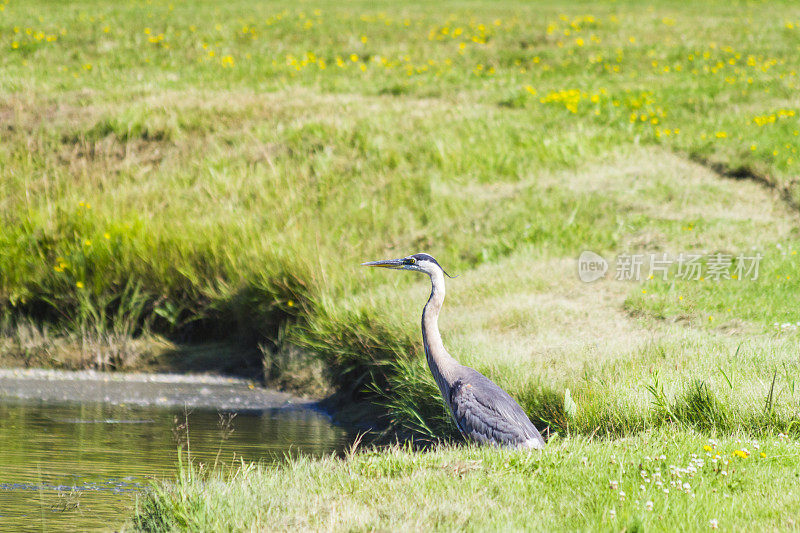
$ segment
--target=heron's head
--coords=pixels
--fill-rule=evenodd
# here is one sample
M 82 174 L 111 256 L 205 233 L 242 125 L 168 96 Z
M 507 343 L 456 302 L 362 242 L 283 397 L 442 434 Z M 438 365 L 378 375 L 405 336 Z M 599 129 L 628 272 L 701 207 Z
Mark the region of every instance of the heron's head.
M 399 259 L 381 260 L 362 263 L 362 266 L 380 267 L 394 269 L 412 270 L 422 272 L 431 275 L 440 272 L 452 278 L 438 263 L 434 257 L 424 253 L 419 253 Z

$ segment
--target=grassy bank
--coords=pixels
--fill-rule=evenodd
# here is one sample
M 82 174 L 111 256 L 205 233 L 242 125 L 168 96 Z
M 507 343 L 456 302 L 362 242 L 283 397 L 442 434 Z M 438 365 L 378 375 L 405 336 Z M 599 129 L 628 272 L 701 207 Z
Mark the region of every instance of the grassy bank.
M 286 5 L 79 2 L 49 7 L 8 1 L 0 17 L 1 97 L 0 304 L 3 355 L 14 364 L 132 368 L 168 355 L 190 367 L 196 342 L 235 343 L 251 354 L 232 366 L 259 366 L 265 352 L 268 377 L 288 388 L 341 391 L 341 396 L 388 404 L 395 424 L 432 436 L 448 429 L 420 356 L 417 316 L 426 293 L 424 279 L 358 270 L 360 261 L 428 250 L 461 276 L 453 281 L 442 326 L 451 351 L 508 387 L 540 423 L 561 430 L 622 434 L 683 416 L 701 425 L 728 429 L 742 422 L 792 431 L 794 405 L 794 331 L 773 324 L 794 323 L 797 142 L 797 10 L 790 4 L 695 5 L 691 14 L 678 4 L 543 7 L 524 4 L 405 4 L 395 13 L 371 3 Z M 586 248 L 613 258 L 617 253 L 744 252 L 756 248 L 764 255 L 758 282 L 709 281 L 621 283 L 607 279 L 588 286 L 575 281 L 574 258 Z M 561 407 L 565 387 L 579 403 L 576 418 L 567 421 Z M 699 389 L 704 407 L 694 410 Z
M 134 526 L 145 531 L 184 529 L 195 531 L 286 530 L 472 530 L 581 531 L 660 530 L 707 531 L 716 527 L 723 530 L 788 530 L 797 528 L 797 471 L 800 459 L 796 442 L 774 437 L 758 439 L 728 437 L 712 439 L 693 433 L 662 431 L 609 441 L 579 437 L 552 441 L 542 453 L 533 454 L 466 447 L 445 447 L 423 453 L 401 448 L 363 451 L 345 459 L 301 459 L 278 466 L 247 465 L 231 472 L 209 475 L 187 468 L 176 484 L 156 491 L 139 505 Z
M 418 320 L 428 282 L 406 273 L 361 271 L 359 262 L 425 250 L 453 272 L 441 325 L 446 346 L 463 362 L 476 367 L 513 393 L 537 424 L 578 444 L 581 436 L 624 437 L 648 430 L 797 435 L 797 207 L 800 9 L 793 3 L 722 2 L 537 5 L 522 2 L 362 3 L 128 2 L 83 1 L 60 4 L 6 0 L 0 7 L 0 213 L 0 351 L 7 364 L 128 368 L 164 364 L 188 367 L 215 359 L 235 368 L 264 366 L 267 379 L 282 386 L 382 406 L 393 428 L 422 440 L 453 434 L 421 356 Z M 704 275 L 685 281 L 673 266 L 665 281 L 644 267 L 639 281 L 614 281 L 616 255 L 700 253 Z M 707 276 L 711 256 L 730 255 L 732 274 L 744 255 L 762 254 L 757 280 Z M 576 278 L 576 258 L 585 249 L 613 260 L 607 278 L 586 285 Z M 216 356 L 206 345 L 240 347 Z

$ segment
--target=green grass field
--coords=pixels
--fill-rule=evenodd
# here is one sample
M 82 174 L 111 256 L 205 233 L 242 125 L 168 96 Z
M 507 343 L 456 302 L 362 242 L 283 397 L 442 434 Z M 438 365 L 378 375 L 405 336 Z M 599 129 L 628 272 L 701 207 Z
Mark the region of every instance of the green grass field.
M 448 281 L 448 297 L 440 324 L 450 353 L 488 375 L 517 398 L 537 424 L 560 437 L 542 457 L 513 459 L 547 472 L 547 483 L 491 501 L 539 509 L 539 495 L 559 479 L 570 480 L 546 497 L 555 510 L 574 505 L 573 491 L 581 479 L 563 454 L 628 454 L 645 441 L 680 463 L 709 435 L 726 441 L 800 436 L 797 372 L 800 133 L 800 7 L 790 2 L 631 2 L 540 4 L 524 2 L 229 2 L 149 0 L 63 2 L 0 0 L 0 358 L 5 364 L 126 369 L 168 364 L 189 367 L 209 343 L 231 345 L 246 355 L 227 366 L 262 366 L 270 383 L 309 394 L 337 393 L 344 405 L 377 405 L 394 433 L 428 441 L 454 436 L 422 357 L 419 314 L 428 292 L 427 281 L 411 274 L 360 269 L 360 262 L 428 251 L 459 278 Z M 587 493 L 592 511 L 579 508 L 554 523 L 564 529 L 709 527 L 712 507 L 723 501 L 719 527 L 786 528 L 792 495 L 778 495 L 798 455 L 782 451 L 779 463 L 749 459 L 739 488 L 697 495 L 697 504 L 653 518 L 628 498 L 609 522 L 607 493 Z M 587 284 L 577 279 L 576 259 L 586 249 L 612 260 L 620 254 L 700 254 L 707 274 L 712 253 L 733 257 L 761 255 L 758 279 L 682 280 L 674 267 L 664 281 L 643 268 L 641 281 L 617 281 L 613 261 L 606 279 Z M 318 528 L 424 527 L 389 500 L 380 515 L 366 515 L 341 481 L 318 478 L 320 490 L 339 495 L 353 512 L 338 522 L 297 522 L 309 509 L 270 500 L 244 517 Z M 487 466 L 472 478 L 529 482 L 501 468 L 492 451 L 447 449 L 427 455 L 395 449 L 385 457 L 385 466 L 480 460 Z M 350 462 L 309 461 L 276 471 L 250 467 L 214 491 L 245 491 L 237 482 L 297 484 L 316 471 L 349 472 Z M 427 508 L 423 515 L 440 527 L 500 528 L 502 521 L 488 508 L 467 523 L 459 506 Z M 433 466 L 423 468 L 431 500 L 468 490 Z M 193 508 L 238 529 L 236 512 Z M 393 476 L 375 474 L 368 483 L 377 492 L 393 490 Z M 188 484 L 162 494 L 164 500 L 202 489 Z M 384 462 L 374 454 L 349 461 Z M 423 473 L 399 478 L 403 488 Z M 698 523 L 677 522 L 685 511 Z

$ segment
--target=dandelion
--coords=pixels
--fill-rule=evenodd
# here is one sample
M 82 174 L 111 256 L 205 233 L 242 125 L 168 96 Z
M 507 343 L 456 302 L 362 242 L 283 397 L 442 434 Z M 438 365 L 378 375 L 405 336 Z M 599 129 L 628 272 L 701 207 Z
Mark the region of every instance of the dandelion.
M 76 287 L 79 289 L 85 288 L 83 282 L 79 281 L 76 283 Z

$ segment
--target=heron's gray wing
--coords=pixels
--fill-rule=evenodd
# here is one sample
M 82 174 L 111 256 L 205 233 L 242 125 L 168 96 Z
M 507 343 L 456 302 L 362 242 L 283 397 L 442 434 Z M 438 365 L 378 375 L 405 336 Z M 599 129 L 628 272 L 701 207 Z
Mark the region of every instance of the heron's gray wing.
M 502 389 L 480 373 L 465 367 L 463 375 L 452 384 L 449 399 L 452 413 L 459 428 L 464 435 L 478 442 L 514 446 L 543 447 L 544 441 L 536 428 L 530 421 L 522 408 Z

